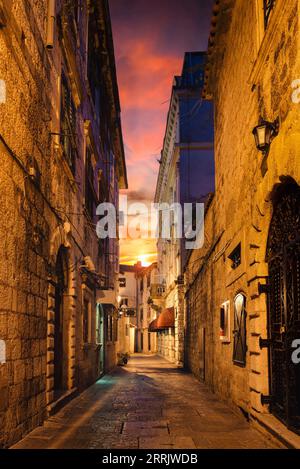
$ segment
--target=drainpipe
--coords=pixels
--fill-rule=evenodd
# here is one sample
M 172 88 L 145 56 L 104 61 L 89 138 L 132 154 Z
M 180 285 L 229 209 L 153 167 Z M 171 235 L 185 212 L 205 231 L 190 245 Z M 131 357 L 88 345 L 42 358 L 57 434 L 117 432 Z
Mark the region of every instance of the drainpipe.
M 56 20 L 55 13 L 55 6 L 56 0 L 48 0 L 48 6 L 47 27 L 46 48 L 50 50 L 53 49 L 54 45 L 54 41 L 55 21 Z

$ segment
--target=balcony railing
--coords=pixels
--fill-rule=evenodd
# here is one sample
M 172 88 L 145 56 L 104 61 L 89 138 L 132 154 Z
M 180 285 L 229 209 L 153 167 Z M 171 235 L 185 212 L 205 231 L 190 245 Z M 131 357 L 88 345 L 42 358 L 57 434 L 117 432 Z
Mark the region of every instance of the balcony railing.
M 165 286 L 162 284 L 152 284 L 150 288 L 150 295 L 152 299 L 159 299 L 163 297 L 165 292 Z

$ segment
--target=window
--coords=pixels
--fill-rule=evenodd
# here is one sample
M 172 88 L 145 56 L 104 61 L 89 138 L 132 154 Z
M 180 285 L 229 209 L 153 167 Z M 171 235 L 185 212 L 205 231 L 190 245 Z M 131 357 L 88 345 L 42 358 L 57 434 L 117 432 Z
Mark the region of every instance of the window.
M 147 275 L 147 287 L 150 287 L 151 281 L 151 275 L 150 271 Z
M 62 13 L 62 18 L 64 25 L 71 34 L 72 34 L 73 44 L 75 46 L 77 40 L 78 26 L 81 8 L 81 0 L 66 0 L 63 2 Z
M 88 343 L 89 341 L 89 322 L 90 306 L 89 301 L 85 299 L 84 301 L 83 316 L 83 341 L 84 343 Z
M 197 220 L 198 222 L 197 211 L 197 203 L 193 203 L 192 206 L 192 231 L 195 235 L 192 239 L 192 240 L 196 240 Z
M 277 0 L 263 0 L 264 8 L 264 22 L 265 30 L 267 27 L 269 22 L 270 16 L 275 5 L 275 1 Z
M 118 341 L 118 322 L 116 318 L 117 317 L 113 317 L 113 341 L 116 342 Z
M 141 308 L 140 311 L 140 318 L 142 322 L 143 320 L 143 308 Z
M 111 314 L 108 314 L 106 320 L 107 318 L 107 340 L 108 342 L 112 342 L 113 340 L 113 318 Z
M 95 108 L 96 115 L 100 118 L 100 100 L 101 80 L 101 76 L 100 49 L 100 45 L 99 28 L 97 22 L 95 13 L 90 13 L 89 17 L 88 34 L 88 59 L 87 72 L 91 93 L 92 98 Z
M 128 298 L 123 298 L 121 301 L 120 306 L 124 306 L 123 305 L 127 307 L 128 307 Z
M 81 4 L 81 0 L 75 0 L 74 5 L 74 16 L 76 24 L 77 25 L 79 24 L 81 11 L 82 7 Z
M 246 362 L 246 353 L 247 349 L 246 340 L 246 299 L 243 294 L 239 294 L 235 297 L 234 304 L 234 340 L 233 361 L 236 365 L 245 366 Z
M 143 282 L 143 278 L 141 278 L 140 283 L 140 291 L 143 292 L 143 286 L 144 288 Z
M 159 210 L 159 222 L 158 233 L 158 237 L 161 238 L 162 236 L 162 223 L 163 217 L 162 210 Z
M 230 305 L 229 300 L 221 305 L 220 312 L 220 340 L 225 343 L 226 342 L 230 342 Z
M 89 148 L 87 148 L 86 154 L 85 177 L 85 206 L 88 213 L 91 219 L 93 219 L 95 212 L 96 198 L 94 188 L 94 170 L 92 162 L 92 156 L 91 152 Z
M 238 244 L 238 245 L 232 252 L 228 257 L 232 262 L 231 267 L 232 269 L 236 269 L 241 263 L 241 243 Z
M 76 147 L 76 110 L 70 89 L 66 78 L 64 74 L 62 74 L 61 89 L 61 103 L 60 126 L 60 142 L 62 146 L 64 155 L 73 174 L 75 173 Z
M 72 0 L 72 2 L 70 2 L 69 11 L 68 18 L 69 16 L 69 22 L 70 30 L 73 36 L 74 41 L 77 41 L 79 23 L 81 8 L 81 0 Z
M 120 279 L 119 277 L 119 287 L 121 288 L 125 288 L 126 286 L 126 279 L 125 277 L 121 277 Z
M 106 182 L 104 176 L 105 178 L 105 176 L 102 170 L 99 170 L 98 173 L 98 193 L 99 203 L 103 203 L 103 202 L 107 201 L 108 193 Z

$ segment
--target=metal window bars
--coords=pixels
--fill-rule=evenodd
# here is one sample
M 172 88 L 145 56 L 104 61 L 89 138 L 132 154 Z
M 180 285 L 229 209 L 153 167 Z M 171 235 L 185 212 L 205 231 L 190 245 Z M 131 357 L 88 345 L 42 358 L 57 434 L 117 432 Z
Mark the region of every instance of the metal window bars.
M 276 0 L 263 0 L 264 6 L 264 23 L 265 29 L 267 28 L 269 21 L 271 13 L 275 5 Z

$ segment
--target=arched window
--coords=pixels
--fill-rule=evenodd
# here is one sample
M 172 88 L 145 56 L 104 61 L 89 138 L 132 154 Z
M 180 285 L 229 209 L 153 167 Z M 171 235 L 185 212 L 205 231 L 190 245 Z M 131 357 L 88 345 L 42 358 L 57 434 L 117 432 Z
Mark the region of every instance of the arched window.
M 240 366 L 246 366 L 246 354 L 247 350 L 246 339 L 246 298 L 241 292 L 234 298 L 234 339 L 233 362 Z

